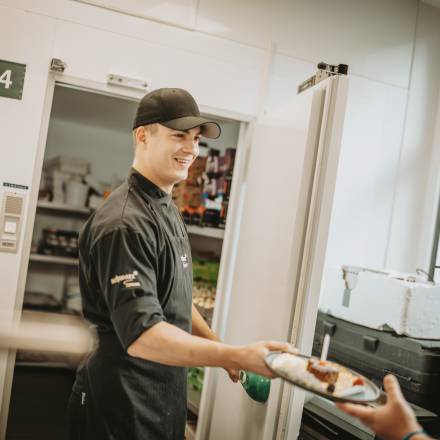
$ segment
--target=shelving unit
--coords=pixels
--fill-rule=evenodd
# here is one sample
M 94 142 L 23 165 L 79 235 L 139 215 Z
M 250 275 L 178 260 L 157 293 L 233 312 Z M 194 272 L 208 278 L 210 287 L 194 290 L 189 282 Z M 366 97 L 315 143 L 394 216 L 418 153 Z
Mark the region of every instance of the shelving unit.
M 225 231 L 223 229 L 208 227 L 203 227 L 191 225 L 188 225 L 187 228 L 189 234 L 199 235 L 201 236 L 213 238 L 223 240 Z
M 194 440 L 196 437 L 196 433 L 194 428 L 195 427 L 187 423 L 185 429 L 185 440 Z
M 39 254 L 35 254 L 35 253 L 30 255 L 29 261 L 34 262 L 50 264 L 54 264 L 72 266 L 78 266 L 79 262 L 79 260 L 74 258 L 65 257 L 48 255 Z
M 79 207 L 71 206 L 64 204 L 59 204 L 47 201 L 38 201 L 37 207 L 38 209 L 67 214 L 75 214 L 87 216 L 89 215 L 94 211 L 92 209 L 85 207 Z M 190 234 L 213 238 L 221 240 L 224 238 L 224 230 L 219 228 L 206 227 L 191 225 L 187 225 L 188 233 Z
M 187 400 L 188 404 L 188 408 L 193 414 L 198 415 L 200 404 L 201 396 L 201 392 L 196 391 L 189 387 L 188 388 L 188 398 Z
M 75 214 L 88 215 L 94 212 L 90 208 L 84 207 L 80 207 L 72 206 L 64 204 L 60 204 L 42 200 L 37 202 L 37 208 L 40 209 L 58 212 Z

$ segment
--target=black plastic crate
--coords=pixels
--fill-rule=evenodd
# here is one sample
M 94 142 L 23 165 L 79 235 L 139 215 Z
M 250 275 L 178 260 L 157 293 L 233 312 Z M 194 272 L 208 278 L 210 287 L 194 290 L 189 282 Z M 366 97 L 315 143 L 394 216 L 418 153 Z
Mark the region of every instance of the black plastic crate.
M 329 359 L 333 360 L 362 373 L 377 384 L 382 385 L 383 377 L 390 372 L 397 377 L 407 400 L 421 407 L 440 415 L 440 341 L 415 339 L 389 332 L 375 330 L 359 325 L 319 312 L 317 320 L 313 349 L 313 353 L 318 356 L 321 352 L 324 336 L 327 332 L 332 337 L 329 352 Z

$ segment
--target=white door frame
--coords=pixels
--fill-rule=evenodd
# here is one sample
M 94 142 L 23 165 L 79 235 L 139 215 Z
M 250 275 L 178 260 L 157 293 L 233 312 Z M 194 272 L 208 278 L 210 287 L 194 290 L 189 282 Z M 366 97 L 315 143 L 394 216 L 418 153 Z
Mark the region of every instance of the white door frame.
M 296 292 L 290 334 L 290 341 L 293 345 L 297 346 L 301 353 L 311 354 L 322 282 L 332 210 L 333 200 L 338 167 L 348 87 L 348 77 L 342 76 L 330 78 L 327 84 L 317 85 L 319 93 L 324 88 L 329 97 L 324 104 L 322 122 L 319 136 L 315 168 L 312 172 L 313 180 L 310 196 L 309 208 L 306 227 L 304 233 L 304 242 L 299 270 L 298 284 L 295 288 Z M 303 409 L 305 393 L 298 388 L 284 385 L 276 439 L 281 440 L 294 439 L 298 437 Z

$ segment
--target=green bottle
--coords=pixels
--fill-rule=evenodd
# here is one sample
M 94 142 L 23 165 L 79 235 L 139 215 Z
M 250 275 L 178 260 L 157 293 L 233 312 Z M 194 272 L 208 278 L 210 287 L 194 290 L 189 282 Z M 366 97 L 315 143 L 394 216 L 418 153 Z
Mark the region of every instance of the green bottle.
M 270 379 L 248 371 L 240 370 L 240 381 L 247 394 L 254 400 L 261 403 L 265 403 L 269 397 L 270 389 Z

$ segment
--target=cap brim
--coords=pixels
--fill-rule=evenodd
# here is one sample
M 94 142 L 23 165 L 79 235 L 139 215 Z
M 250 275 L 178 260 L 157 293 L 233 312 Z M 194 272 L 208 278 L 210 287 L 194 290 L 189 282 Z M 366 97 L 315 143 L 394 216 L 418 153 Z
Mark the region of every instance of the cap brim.
M 221 129 L 218 123 L 206 119 L 201 117 L 191 116 L 187 116 L 163 122 L 160 122 L 160 124 L 172 129 L 182 131 L 191 129 L 196 127 L 200 127 L 202 136 L 213 139 L 217 139 L 221 133 Z

